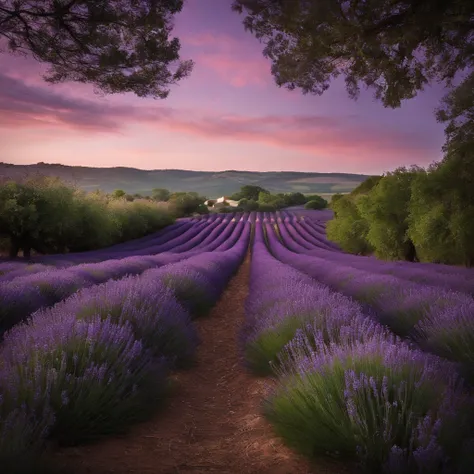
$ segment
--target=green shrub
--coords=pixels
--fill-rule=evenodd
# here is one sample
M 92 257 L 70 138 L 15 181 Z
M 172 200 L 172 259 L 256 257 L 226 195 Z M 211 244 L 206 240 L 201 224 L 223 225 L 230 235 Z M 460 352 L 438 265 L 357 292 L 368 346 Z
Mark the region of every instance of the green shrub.
M 312 200 L 308 201 L 305 205 L 305 209 L 312 210 L 318 210 L 325 209 L 328 205 L 327 201 L 321 197 L 317 196 L 314 196 Z
M 96 249 L 127 240 L 140 237 L 160 229 L 174 221 L 166 204 L 160 204 L 144 199 L 136 199 L 129 202 L 125 197 L 109 196 L 100 192 L 86 193 L 66 185 L 58 179 L 41 177 L 29 178 L 19 182 L 9 181 L 0 184 L 0 239 L 8 241 L 10 255 L 14 258 L 22 249 L 24 256 L 29 257 L 32 250 L 42 253 L 76 252 Z
M 450 385 L 446 371 L 438 370 L 424 355 L 385 341 L 375 344 L 362 344 L 347 348 L 340 347 L 300 360 L 298 367 L 293 373 L 282 374 L 277 388 L 266 401 L 265 414 L 274 425 L 278 434 L 290 445 L 310 456 L 333 454 L 340 457 L 359 459 L 367 472 L 387 472 L 387 465 L 396 461 L 402 468 L 401 472 L 408 474 L 422 472 L 441 473 L 440 448 L 444 450 L 444 454 L 458 461 L 458 451 L 463 445 L 463 439 L 471 421 L 465 420 L 463 410 L 470 408 L 464 397 Z M 418 457 L 414 453 L 417 449 L 426 456 Z

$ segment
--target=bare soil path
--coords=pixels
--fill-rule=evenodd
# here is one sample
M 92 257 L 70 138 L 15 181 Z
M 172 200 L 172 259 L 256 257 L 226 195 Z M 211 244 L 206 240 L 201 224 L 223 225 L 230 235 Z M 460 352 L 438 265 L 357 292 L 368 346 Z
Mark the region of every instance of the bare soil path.
M 265 474 L 341 474 L 351 472 L 339 464 L 323 462 L 313 466 L 286 448 L 274 437 L 270 426 L 261 416 L 260 407 L 265 391 L 265 381 L 246 372 L 241 363 L 238 352 L 237 336 L 244 317 L 244 302 L 248 292 L 250 259 L 248 256 L 209 316 L 196 321 L 202 342 L 198 350 L 196 367 L 176 375 L 177 389 L 166 408 L 150 421 L 136 426 L 126 436 L 110 438 L 96 445 L 58 450 L 52 457 L 61 474 L 174 474 L 180 473 Z

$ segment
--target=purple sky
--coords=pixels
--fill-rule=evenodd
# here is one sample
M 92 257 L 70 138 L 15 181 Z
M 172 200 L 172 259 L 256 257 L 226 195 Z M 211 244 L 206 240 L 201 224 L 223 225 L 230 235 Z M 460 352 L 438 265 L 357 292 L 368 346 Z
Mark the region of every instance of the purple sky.
M 443 126 L 436 123 L 433 112 L 444 92 L 439 86 L 434 86 L 396 110 L 386 109 L 372 97 L 372 92 L 363 91 L 358 101 L 349 100 L 342 81 L 335 81 L 323 96 L 304 96 L 298 91 L 289 92 L 274 85 L 269 62 L 262 55 L 262 45 L 242 27 L 242 17 L 230 10 L 231 0 L 188 0 L 176 20 L 174 33 L 182 42 L 182 59 L 195 59 L 196 65 L 191 77 L 173 87 L 167 100 L 140 99 L 132 94 L 101 97 L 94 94 L 91 86 L 71 83 L 56 85 L 45 84 L 40 75 L 45 66 L 33 60 L 4 55 L 0 56 L 0 161 L 18 164 L 46 162 L 99 167 L 126 166 L 147 169 L 175 168 L 201 170 L 237 169 L 262 171 L 283 170 L 326 172 L 380 173 L 404 165 L 416 164 L 424 166 L 441 158 L 441 147 L 444 141 Z

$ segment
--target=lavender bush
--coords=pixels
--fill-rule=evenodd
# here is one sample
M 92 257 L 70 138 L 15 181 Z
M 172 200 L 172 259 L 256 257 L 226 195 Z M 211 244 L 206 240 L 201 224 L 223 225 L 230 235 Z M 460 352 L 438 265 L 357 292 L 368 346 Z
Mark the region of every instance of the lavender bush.
M 448 472 L 457 457 L 455 446 L 462 446 L 468 425 L 463 418 L 464 407 L 472 407 L 472 401 L 466 397 L 450 365 L 434 357 L 411 349 L 403 344 L 377 337 L 370 340 L 348 346 L 334 345 L 315 352 L 304 348 L 304 340 L 288 349 L 296 363 L 281 370 L 276 388 L 265 401 L 265 414 L 274 425 L 276 430 L 288 443 L 308 455 L 327 454 L 359 459 L 367 472 L 390 472 L 394 451 L 398 456 L 398 463 L 404 466 L 406 473 L 437 473 Z
M 10 368 L 9 383 L 18 388 L 18 402 L 27 406 L 36 405 L 39 399 L 50 404 L 56 415 L 51 434 L 61 442 L 74 443 L 99 435 L 117 431 L 142 415 L 151 405 L 147 402 L 152 392 L 149 387 L 154 387 L 153 399 L 165 387 L 165 360 L 153 362 L 140 341 L 136 340 L 129 324 L 116 325 L 109 319 L 103 320 L 99 317 L 86 321 L 76 319 L 72 313 L 58 313 L 40 313 L 27 324 L 18 326 L 7 333 L 0 355 L 2 359 Z
M 384 324 L 401 336 L 408 337 L 437 354 L 446 356 L 447 347 L 445 343 L 423 342 L 434 329 L 435 324 L 431 324 L 431 330 L 425 330 L 424 321 L 437 321 L 439 313 L 445 323 L 439 325 L 444 334 L 443 338 L 450 341 L 449 358 L 464 365 L 463 370 L 472 374 L 472 365 L 469 361 L 469 353 L 461 349 L 455 350 L 452 343 L 461 335 L 469 341 L 472 334 L 471 326 L 466 321 L 470 320 L 466 313 L 466 308 L 472 308 L 474 300 L 469 295 L 431 286 L 421 285 L 388 275 L 378 275 L 343 265 L 335 265 L 329 260 L 291 252 L 281 244 L 271 227 L 267 225 L 268 244 L 277 258 L 332 288 L 356 299 L 363 303 L 364 310 L 369 310 Z M 454 322 L 460 320 L 459 326 Z
M 449 305 L 439 308 L 436 306 L 430 310 L 425 318 L 416 325 L 415 330 L 415 338 L 422 347 L 431 351 L 448 359 L 461 363 L 466 376 L 469 377 L 470 381 L 474 381 L 474 301 L 471 300 L 457 304 Z
M 246 305 L 246 321 L 242 333 L 243 353 L 247 366 L 260 375 L 269 375 L 278 365 L 278 356 L 282 354 L 282 350 L 298 333 L 305 334 L 312 341 L 312 350 L 318 350 L 321 345 L 340 343 L 349 344 L 362 341 L 375 335 L 389 337 L 388 331 L 371 319 L 363 315 L 358 304 L 340 294 L 332 292 L 326 287 L 316 283 L 305 275 L 278 261 L 268 253 L 265 244 L 261 225 L 256 225 L 252 256 L 251 279 L 251 289 Z
M 114 323 L 122 325 L 130 322 L 136 339 L 141 340 L 144 345 L 155 357 L 164 356 L 179 366 L 187 365 L 192 361 L 198 342 L 198 338 L 195 328 L 192 324 L 189 313 L 177 302 L 173 291 L 167 288 L 154 278 L 149 275 L 145 275 L 140 278 L 131 276 L 118 281 L 109 281 L 104 284 L 86 289 L 48 310 L 43 310 L 43 314 L 49 313 L 54 314 L 69 312 L 79 319 L 92 320 L 98 316 L 104 319 L 110 318 Z
M 11 474 L 29 474 L 33 472 L 44 447 L 44 442 L 55 420 L 54 414 L 49 404 L 36 399 L 34 404 L 27 405 L 22 400 L 19 391 L 19 386 L 13 382 L 9 369 L 3 368 L 0 372 L 0 466 L 2 466 L 2 472 L 7 472 Z

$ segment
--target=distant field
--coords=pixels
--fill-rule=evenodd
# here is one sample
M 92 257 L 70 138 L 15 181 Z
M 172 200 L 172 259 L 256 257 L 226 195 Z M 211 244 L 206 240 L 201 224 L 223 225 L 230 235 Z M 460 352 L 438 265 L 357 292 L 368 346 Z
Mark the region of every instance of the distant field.
M 119 167 L 115 168 L 94 168 L 67 166 L 56 164 L 17 165 L 0 163 L 0 179 L 5 178 L 17 179 L 29 175 L 39 174 L 44 175 L 57 176 L 88 191 L 99 189 L 105 192 L 110 192 L 116 189 L 122 189 L 129 193 L 149 194 L 153 188 L 166 188 L 173 192 L 180 191 L 197 192 L 210 198 L 218 197 L 231 194 L 238 191 L 242 185 L 249 184 L 260 186 L 274 193 L 281 192 L 301 192 L 307 194 L 319 194 L 327 197 L 338 192 L 349 192 L 366 179 L 367 175 L 336 173 L 267 172 L 229 171 L 210 172 L 179 170 L 143 170 Z

